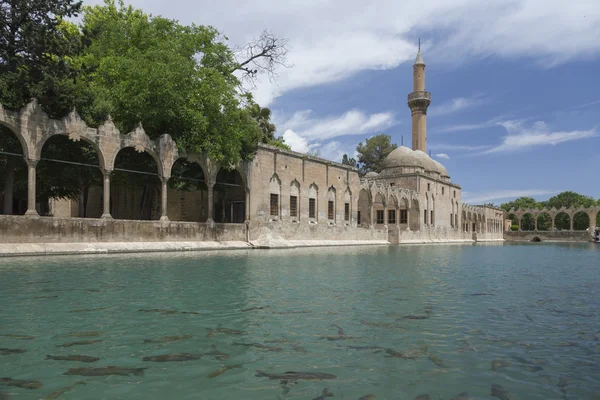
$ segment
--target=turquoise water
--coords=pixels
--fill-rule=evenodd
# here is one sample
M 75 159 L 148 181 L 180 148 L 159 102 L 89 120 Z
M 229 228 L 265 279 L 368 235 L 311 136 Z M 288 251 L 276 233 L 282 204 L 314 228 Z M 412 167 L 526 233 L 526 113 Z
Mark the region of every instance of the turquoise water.
M 10 393 L 13 399 L 38 399 L 76 381 L 85 381 L 62 394 L 61 399 L 315 399 L 327 386 L 337 399 L 356 399 L 371 393 L 378 399 L 410 399 L 427 392 L 433 399 L 449 399 L 464 391 L 474 399 L 490 399 L 490 384 L 499 384 L 517 399 L 600 399 L 600 246 L 594 245 L 443 245 L 337 248 L 181 254 L 2 259 L 0 268 L 0 348 L 23 349 L 24 353 L 0 355 L 0 377 L 40 381 L 44 386 L 35 390 L 0 384 L 0 393 Z M 89 376 L 63 375 L 68 369 L 95 366 L 146 368 L 143 376 Z M 299 380 L 296 385 L 256 376 L 256 370 L 278 375 L 288 371 L 321 372 L 338 376 L 334 380 Z M 176 353 L 209 353 L 212 345 L 231 358 L 209 355 L 183 362 L 143 362 L 144 357 Z M 86 355 L 100 358 L 92 363 L 44 359 L 46 355 Z M 241 365 L 210 379 L 208 375 L 222 366 Z M 184 336 L 174 342 L 143 343 L 166 336 Z M 103 340 L 85 345 L 57 347 L 65 342 Z M 78 337 L 66 335 L 93 331 L 98 336 Z M 505 362 L 504 367 L 491 370 L 493 360 Z M 23 340 L 5 335 L 34 336 Z M 413 358 L 385 357 L 393 353 Z M 401 318 L 410 315 L 425 319 Z M 252 347 L 233 343 L 258 344 Z

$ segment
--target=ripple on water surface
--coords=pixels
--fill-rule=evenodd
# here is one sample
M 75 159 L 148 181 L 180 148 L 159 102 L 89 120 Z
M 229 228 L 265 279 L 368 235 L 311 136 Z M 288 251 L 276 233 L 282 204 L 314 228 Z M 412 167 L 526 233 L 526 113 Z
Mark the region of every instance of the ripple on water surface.
M 378 399 L 409 399 L 428 393 L 432 399 L 450 399 L 464 391 L 474 399 L 490 398 L 492 391 L 500 398 L 539 399 L 597 399 L 600 388 L 600 273 L 600 248 L 589 245 L 540 245 L 512 245 L 369 247 L 182 254 L 5 259 L 0 261 L 0 378 L 0 392 L 18 399 L 60 398 L 69 399 L 319 399 L 326 387 L 338 399 L 357 399 L 370 393 Z M 306 372 L 314 375 L 285 375 L 286 371 Z

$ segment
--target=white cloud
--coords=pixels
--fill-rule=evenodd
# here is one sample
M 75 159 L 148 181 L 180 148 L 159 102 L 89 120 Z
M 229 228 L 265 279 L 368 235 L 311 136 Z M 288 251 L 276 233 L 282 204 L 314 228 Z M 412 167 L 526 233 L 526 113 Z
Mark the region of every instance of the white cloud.
M 580 140 L 597 136 L 597 129 L 593 128 L 588 130 L 558 131 L 554 132 L 550 130 L 549 126 L 542 121 L 537 121 L 530 127 L 525 127 L 522 121 L 505 121 L 499 124 L 506 129 L 508 135 L 504 136 L 501 144 L 485 151 L 481 154 L 509 152 L 540 146 L 555 145 L 570 141 Z
M 493 1 L 469 0 L 442 0 L 422 2 L 390 0 L 379 0 L 374 6 L 361 0 L 291 0 L 280 2 L 269 0 L 222 0 L 218 2 L 198 2 L 190 0 L 172 0 L 168 2 L 153 0 L 128 0 L 133 4 L 152 14 L 178 19 L 184 23 L 209 24 L 219 29 L 230 38 L 232 44 L 245 44 L 266 28 L 279 36 L 289 38 L 290 48 L 289 61 L 295 67 L 280 70 L 277 85 L 263 79 L 259 82 L 256 92 L 257 102 L 266 107 L 278 96 L 293 89 L 317 85 L 344 79 L 359 71 L 393 68 L 403 62 L 412 61 L 416 53 L 416 38 L 413 32 L 419 32 L 422 38 L 441 37 L 435 41 L 423 41 L 424 60 L 440 65 L 444 63 L 459 63 L 493 55 L 501 57 L 527 57 L 548 67 L 577 58 L 596 57 L 600 51 L 600 10 L 596 0 L 514 0 Z M 98 4 L 102 0 L 86 0 L 86 4 Z
M 435 157 L 448 160 L 449 159 L 451 158 L 447 155 L 449 154 L 443 153 L 437 153 L 439 154 L 434 154 L 434 158 Z
M 430 107 L 428 111 L 428 115 L 434 117 L 442 116 L 452 114 L 471 108 L 488 104 L 492 101 L 488 98 L 484 97 L 480 94 L 477 94 L 471 97 L 460 97 L 451 99 L 437 106 Z
M 286 144 L 288 144 L 294 152 L 295 151 L 305 153 L 309 151 L 308 141 L 299 135 L 291 129 L 287 129 L 282 135 Z
M 374 133 L 393 126 L 395 122 L 393 114 L 388 112 L 382 113 L 377 113 L 368 115 L 361 111 L 357 110 L 350 110 L 339 116 L 313 117 L 312 110 L 305 110 L 294 113 L 290 119 L 286 120 L 280 115 L 274 116 L 274 120 L 277 127 L 284 130 L 291 129 L 298 133 L 304 138 L 311 140 L 323 140 L 348 135 L 360 135 Z
M 497 202 L 501 201 L 512 200 L 516 198 L 525 196 L 530 197 L 535 196 L 552 195 L 557 193 L 560 191 L 552 190 L 527 189 L 523 190 L 504 190 L 479 193 L 462 192 L 462 198 L 465 203 L 474 204 L 481 204 L 489 202 Z

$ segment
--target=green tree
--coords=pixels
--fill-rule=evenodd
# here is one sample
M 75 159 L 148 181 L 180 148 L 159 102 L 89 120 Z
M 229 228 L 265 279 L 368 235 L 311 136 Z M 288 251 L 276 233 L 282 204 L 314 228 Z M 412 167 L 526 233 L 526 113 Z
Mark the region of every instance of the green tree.
M 275 137 L 276 127 L 271 121 L 271 110 L 268 108 L 263 108 L 254 102 L 249 108 L 251 117 L 257 122 L 262 134 L 261 142 L 267 144 L 288 150 L 292 149 L 287 145 L 282 137 Z
M 369 172 L 373 171 L 378 173 L 382 171 L 383 167 L 383 161 L 392 151 L 398 147 L 397 144 L 391 144 L 391 136 L 384 134 L 380 134 L 367 139 L 366 139 L 364 145 L 361 141 L 356 148 L 357 153 L 359 172 L 364 175 Z
M 566 191 L 552 197 L 547 201 L 543 203 L 545 207 L 549 208 L 554 207 L 558 209 L 562 207 L 570 208 L 577 207 L 583 207 L 585 208 L 594 206 L 596 202 L 594 198 L 571 191 Z M 575 230 L 585 230 L 591 225 L 588 214 L 583 213 L 577 213 L 574 217 L 573 225 Z M 566 230 L 570 229 L 570 217 L 562 212 L 555 218 L 555 229 Z
M 350 158 L 349 158 L 347 154 L 344 154 L 342 158 L 342 164 L 351 166 L 355 168 L 357 168 L 357 163 L 354 157 Z
M 17 110 L 36 97 L 46 112 L 52 117 L 62 116 L 72 107 L 75 88 L 74 82 L 75 72 L 72 65 L 69 61 L 80 49 L 76 34 L 74 37 L 65 18 L 76 16 L 81 8 L 81 1 L 65 0 L 13 0 L 1 2 L 0 13 L 0 103 L 9 108 Z

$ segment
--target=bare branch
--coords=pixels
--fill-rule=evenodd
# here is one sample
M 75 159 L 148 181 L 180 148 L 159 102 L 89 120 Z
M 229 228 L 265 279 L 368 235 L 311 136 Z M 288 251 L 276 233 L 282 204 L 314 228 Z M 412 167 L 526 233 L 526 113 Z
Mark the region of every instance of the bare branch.
M 287 61 L 287 55 L 289 51 L 287 39 L 279 38 L 265 29 L 258 38 L 243 46 L 235 49 L 237 63 L 235 67 L 231 72 L 238 71 L 243 71 L 242 80 L 247 81 L 254 86 L 256 76 L 266 73 L 272 83 L 278 76 L 276 70 L 279 66 L 287 68 L 293 67 Z

